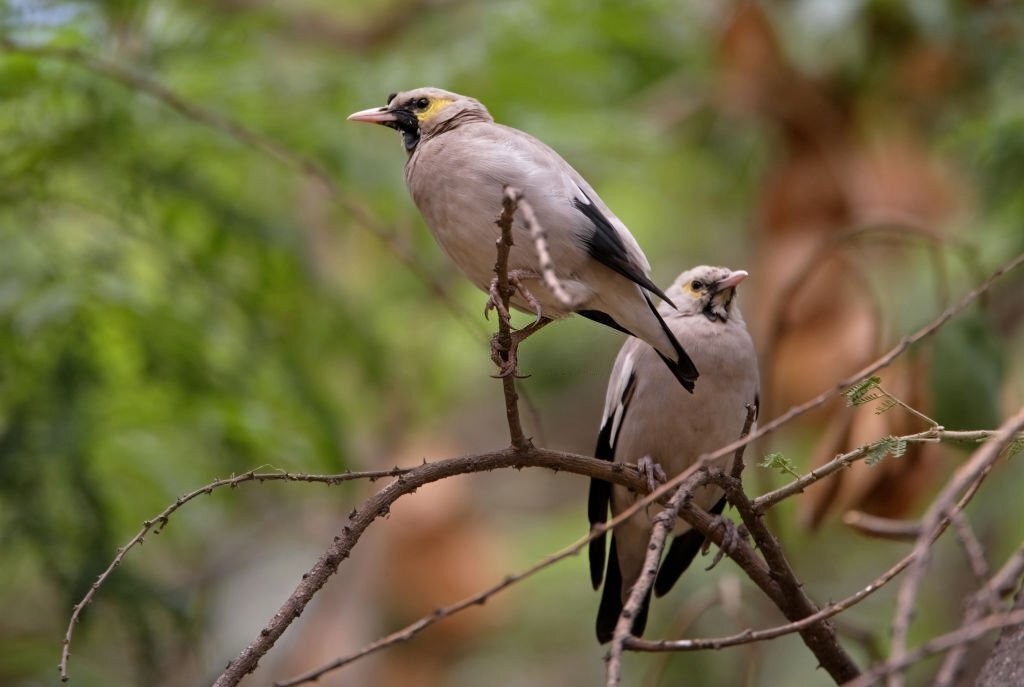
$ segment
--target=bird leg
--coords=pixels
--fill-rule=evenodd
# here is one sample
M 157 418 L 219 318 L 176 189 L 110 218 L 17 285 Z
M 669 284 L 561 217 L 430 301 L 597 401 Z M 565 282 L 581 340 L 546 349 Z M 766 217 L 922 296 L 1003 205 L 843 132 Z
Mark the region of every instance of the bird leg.
M 495 334 L 491 340 L 491 359 L 498 368 L 498 377 L 504 377 L 517 372 L 517 351 L 520 344 L 526 339 L 541 329 L 553 320 L 539 315 L 537 320 L 523 328 L 510 331 L 510 344 L 507 350 L 500 342 L 500 334 Z
M 507 278 L 511 292 L 508 296 L 518 293 L 533 309 L 537 319 L 529 325 L 518 330 L 511 329 L 508 349 L 501 344 L 500 333 L 491 338 L 491 359 L 498 368 L 498 377 L 506 377 L 517 372 L 517 347 L 526 339 L 548 324 L 552 320 L 543 316 L 541 304 L 524 285 L 522 280 L 539 278 L 537 273 L 531 270 L 518 269 L 508 271 Z M 497 276 L 490 283 L 488 290 L 489 297 L 484 310 L 485 318 L 493 308 L 497 311 L 500 320 L 509 323 L 510 315 L 500 291 Z
M 659 485 L 664 484 L 667 480 L 667 476 L 661 466 L 652 459 L 649 455 L 646 455 L 637 462 L 637 469 L 641 476 L 644 480 L 649 492 L 653 492 Z

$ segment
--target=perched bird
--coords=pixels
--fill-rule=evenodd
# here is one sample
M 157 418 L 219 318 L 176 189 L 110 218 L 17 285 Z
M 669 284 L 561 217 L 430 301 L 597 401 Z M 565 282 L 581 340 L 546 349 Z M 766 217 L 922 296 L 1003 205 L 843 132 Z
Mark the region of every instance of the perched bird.
M 595 456 L 608 461 L 637 463 L 650 477 L 655 472 L 661 480 L 681 473 L 701 455 L 718 449 L 740 438 L 747 415 L 747 405 L 758 406 L 759 378 L 756 353 L 735 299 L 736 287 L 748 273 L 703 265 L 682 273 L 667 291 L 679 308 L 673 311 L 662 305 L 663 319 L 705 372 L 695 394 L 685 394 L 665 372 L 648 344 L 632 337 L 622 346 L 611 373 Z M 607 572 L 596 624 L 597 637 L 601 643 L 609 641 L 629 592 L 641 573 L 656 507 L 640 511 L 613 530 L 607 562 Z M 669 591 L 703 546 L 704 536 L 679 519 L 674 530 L 675 536 L 661 564 L 653 589 L 659 597 Z M 637 501 L 636 493 L 595 478 L 590 485 L 588 512 L 591 527 L 606 522 L 609 505 L 616 516 Z M 726 502 L 720 489 L 709 485 L 694 492 L 693 504 L 720 515 Z M 590 574 L 595 589 L 600 588 L 605 561 L 605 535 L 590 542 Z M 646 626 L 650 593 L 633 622 L 633 633 L 639 636 Z M 732 458 L 722 458 L 718 465 L 726 469 Z
M 647 341 L 684 387 L 692 392 L 698 371 L 652 302 L 652 294 L 667 302 L 665 294 L 649 279 L 649 262 L 628 229 L 608 208 L 588 183 L 550 147 L 524 132 L 496 123 L 485 107 L 475 99 L 428 86 L 388 96 L 387 105 L 350 114 L 349 120 L 381 124 L 400 131 L 408 156 L 404 173 L 410 193 L 439 245 L 471 281 L 486 292 L 494 279 L 496 224 L 505 185 L 522 191 L 546 233 L 552 266 L 571 303 L 562 302 L 543 282 L 538 257 L 521 215 L 516 217 L 508 268 L 519 289 L 510 302 L 519 310 L 538 313 L 538 325 L 574 312 Z

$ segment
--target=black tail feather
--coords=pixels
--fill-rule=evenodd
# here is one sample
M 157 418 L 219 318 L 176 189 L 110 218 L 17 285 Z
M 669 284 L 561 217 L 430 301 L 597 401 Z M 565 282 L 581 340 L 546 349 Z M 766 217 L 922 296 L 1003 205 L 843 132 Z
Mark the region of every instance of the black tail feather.
M 591 526 L 607 522 L 608 505 L 611 497 L 612 486 L 609 482 L 598 479 L 591 479 L 589 495 L 589 518 Z M 606 538 L 606 533 L 603 533 L 590 541 L 588 552 L 592 585 L 595 590 L 600 587 L 605 564 Z
M 622 595 L 623 589 L 623 582 L 616 549 L 616 542 L 613 534 L 609 551 L 607 572 L 604 587 L 596 621 L 596 634 L 598 641 L 602 644 L 609 642 L 613 637 L 616 624 L 623 609 Z M 633 622 L 632 634 L 636 636 L 642 636 L 647 624 L 651 595 L 649 589 Z

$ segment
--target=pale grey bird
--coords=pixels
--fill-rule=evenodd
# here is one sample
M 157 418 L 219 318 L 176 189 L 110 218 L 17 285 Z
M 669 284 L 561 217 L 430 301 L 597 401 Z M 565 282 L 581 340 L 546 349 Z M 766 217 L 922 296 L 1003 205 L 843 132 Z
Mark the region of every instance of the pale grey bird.
M 704 372 L 700 385 L 693 394 L 683 393 L 674 380 L 666 375 L 653 350 L 644 342 L 631 337 L 622 347 L 611 372 L 595 456 L 606 460 L 639 465 L 650 474 L 656 472 L 660 480 L 679 474 L 700 457 L 740 438 L 749 405 L 758 406 L 759 376 L 755 350 L 735 300 L 736 287 L 748 274 L 719 267 L 700 266 L 682 273 L 667 291 L 679 309 L 661 308 L 665 321 Z M 613 531 L 607 562 L 607 572 L 596 624 L 597 637 L 601 643 L 609 641 L 631 588 L 640 575 L 657 506 L 636 513 Z M 671 545 L 661 563 L 653 589 L 659 597 L 669 591 L 703 545 L 704 537 L 678 519 Z M 588 513 L 591 526 L 606 522 L 609 509 L 616 516 L 637 501 L 637 495 L 623 487 L 593 479 L 590 486 Z M 695 491 L 692 503 L 715 514 L 721 514 L 726 501 L 719 487 L 708 486 Z M 590 542 L 590 575 L 595 589 L 601 585 L 605 562 L 605 535 Z M 633 632 L 639 637 L 646 625 L 650 599 L 649 593 L 634 621 Z M 719 460 L 723 469 L 731 464 L 731 456 Z
M 538 313 L 538 326 L 574 312 L 649 342 L 682 386 L 692 391 L 698 370 L 665 323 L 652 300 L 651 293 L 666 301 L 666 295 L 649 279 L 649 262 L 628 229 L 608 208 L 588 183 L 550 147 L 524 132 L 496 123 L 485 107 L 475 99 L 436 88 L 427 87 L 390 95 L 385 106 L 350 114 L 349 120 L 381 124 L 400 131 L 408 156 L 404 173 L 411 195 L 439 245 L 471 281 L 486 292 L 494 277 L 496 226 L 505 185 L 521 190 L 547 233 L 549 253 L 558 278 L 573 303 L 567 306 L 544 284 L 534 245 L 520 216 L 514 222 L 509 271 L 521 288 L 510 301 L 519 310 Z

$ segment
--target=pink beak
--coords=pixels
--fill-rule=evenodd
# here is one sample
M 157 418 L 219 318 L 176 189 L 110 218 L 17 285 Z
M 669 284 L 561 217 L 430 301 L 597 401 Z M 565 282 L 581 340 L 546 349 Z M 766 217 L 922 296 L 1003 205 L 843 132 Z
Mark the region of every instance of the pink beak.
M 741 270 L 730 272 L 730 275 L 716 284 L 716 291 L 722 291 L 728 288 L 734 288 L 749 276 L 748 272 Z
M 378 108 L 372 108 L 356 112 L 348 116 L 347 120 L 351 121 L 372 123 L 385 124 L 397 121 L 397 119 L 393 113 L 389 111 L 387 107 L 380 107 Z

